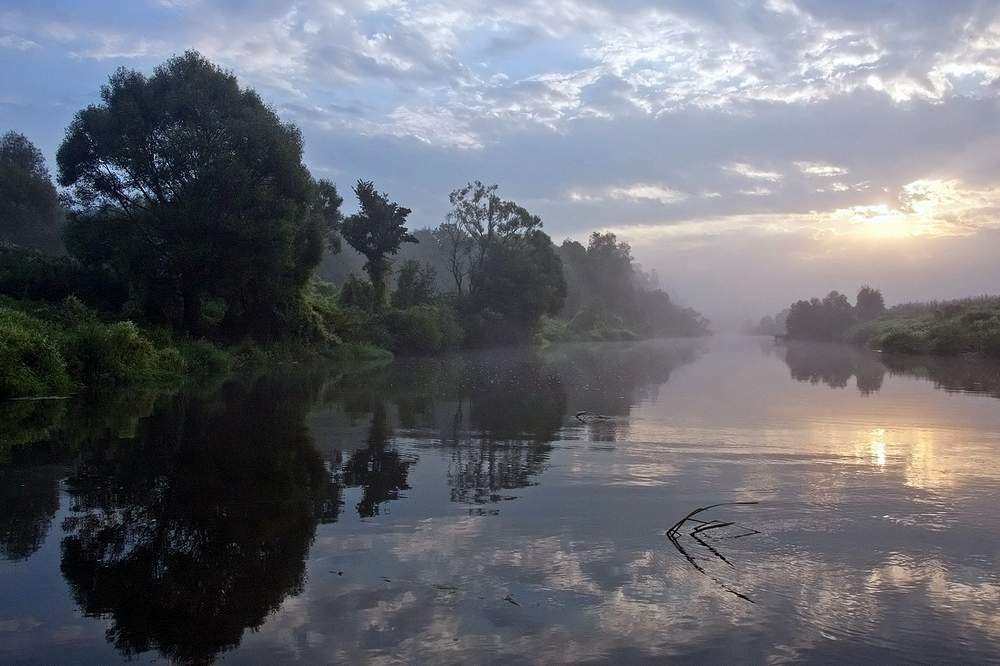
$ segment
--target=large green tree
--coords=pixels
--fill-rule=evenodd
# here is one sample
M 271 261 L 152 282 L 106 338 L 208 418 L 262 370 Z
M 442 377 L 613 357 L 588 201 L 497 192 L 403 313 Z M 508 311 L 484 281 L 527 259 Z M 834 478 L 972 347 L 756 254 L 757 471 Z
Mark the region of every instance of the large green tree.
M 346 218 L 341 225 L 341 234 L 347 243 L 366 258 L 365 269 L 373 286 L 374 296 L 374 306 L 378 311 L 385 308 L 387 297 L 387 280 L 391 267 L 391 256 L 397 254 L 403 243 L 416 243 L 417 239 L 411 234 L 405 225 L 410 209 L 389 200 L 388 195 L 377 191 L 372 181 L 359 180 L 354 189 L 360 208 L 358 212 Z
M 0 239 L 48 252 L 60 252 L 63 247 L 58 234 L 63 215 L 56 191 L 41 153 L 24 135 L 11 131 L 0 136 Z
M 77 113 L 58 152 L 59 183 L 72 188 L 74 205 L 67 232 L 67 248 L 82 261 L 112 266 L 129 286 L 134 306 L 148 317 L 191 332 L 203 332 L 206 325 L 205 303 L 222 304 L 219 331 L 230 336 L 272 337 L 289 328 L 289 320 L 302 310 L 302 288 L 322 256 L 324 220 L 338 221 L 339 196 L 314 183 L 302 162 L 302 138 L 296 126 L 282 122 L 253 89 L 241 88 L 234 76 L 191 50 L 162 64 L 148 77 L 137 71 L 118 69 L 101 90 L 101 101 Z M 328 209 L 318 212 L 311 209 L 315 203 Z

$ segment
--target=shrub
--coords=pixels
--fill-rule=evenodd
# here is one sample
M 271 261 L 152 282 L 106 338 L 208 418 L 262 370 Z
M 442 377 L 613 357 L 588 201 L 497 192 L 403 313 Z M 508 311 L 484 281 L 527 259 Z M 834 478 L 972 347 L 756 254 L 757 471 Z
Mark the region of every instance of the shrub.
M 367 280 L 360 278 L 352 273 L 345 281 L 340 290 L 339 300 L 341 305 L 368 311 L 372 309 L 374 301 L 374 291 L 371 283 Z
M 874 341 L 876 347 L 885 352 L 894 353 L 901 353 L 918 354 L 927 352 L 929 346 L 926 340 L 915 331 L 904 329 L 891 330 L 883 334 Z
M 124 321 L 108 324 L 92 321 L 80 324 L 67 333 L 65 348 L 66 360 L 72 374 L 88 387 L 106 386 L 153 378 L 159 354 L 151 341 L 142 334 L 132 321 Z
M 22 312 L 6 308 L 0 308 L 0 398 L 45 395 L 64 393 L 71 385 L 65 362 L 46 325 L 41 321 Z
M 462 339 L 462 329 L 453 310 L 449 306 L 439 305 L 419 305 L 404 309 L 391 311 L 386 317 L 386 323 L 391 340 L 391 347 L 394 351 L 426 353 L 440 351 L 458 346 Z
M 232 370 L 234 363 L 233 356 L 205 340 L 191 339 L 181 343 L 178 356 L 182 359 L 185 371 L 194 376 L 203 377 L 227 373 Z M 161 369 L 165 365 L 162 351 L 161 353 Z

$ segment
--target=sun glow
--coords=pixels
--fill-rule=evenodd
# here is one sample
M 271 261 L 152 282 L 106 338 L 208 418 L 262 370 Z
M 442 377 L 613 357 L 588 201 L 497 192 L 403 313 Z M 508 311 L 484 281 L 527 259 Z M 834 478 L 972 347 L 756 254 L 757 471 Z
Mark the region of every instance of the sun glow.
M 889 238 L 968 235 L 979 228 L 994 224 L 996 210 L 1000 204 L 1000 194 L 995 190 L 972 190 L 964 188 L 959 180 L 923 179 L 906 184 L 901 190 L 894 204 L 859 205 L 836 210 L 831 215 L 834 221 L 848 224 L 840 233 L 871 238 Z

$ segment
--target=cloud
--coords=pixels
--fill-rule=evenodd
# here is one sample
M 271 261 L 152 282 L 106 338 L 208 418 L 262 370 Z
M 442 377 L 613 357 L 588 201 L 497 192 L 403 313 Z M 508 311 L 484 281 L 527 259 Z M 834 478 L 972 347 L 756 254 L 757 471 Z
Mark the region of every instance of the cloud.
M 398 0 L 162 0 L 117 13 L 98 5 L 85 12 L 55 10 L 48 4 L 14 0 L 0 11 L 0 64 L 9 75 L 0 105 L 0 125 L 27 130 L 51 158 L 73 113 L 97 99 L 99 87 L 119 64 L 148 72 L 159 61 L 193 46 L 234 72 L 304 131 L 307 160 L 312 171 L 344 178 L 371 177 L 412 209 L 414 225 L 437 225 L 447 211 L 447 192 L 474 177 L 500 184 L 505 195 L 531 206 L 554 237 L 582 237 L 592 229 L 614 226 L 647 239 L 645 265 L 659 264 L 653 249 L 695 274 L 704 267 L 722 268 L 715 251 L 746 233 L 748 250 L 768 257 L 792 237 L 816 255 L 818 244 L 872 242 L 879 228 L 893 238 L 917 238 L 921 248 L 986 232 L 1000 175 L 1000 130 L 995 123 L 1000 90 L 1000 5 L 982 2 L 880 3 L 780 0 L 721 3 L 698 0 L 550 0 L 439 0 L 417 3 Z M 985 277 L 961 283 L 991 288 Z
M 846 175 L 850 172 L 845 168 L 819 162 L 796 161 L 795 166 L 804 174 L 812 176 L 827 177 L 833 177 Z
M 734 162 L 730 164 L 723 166 L 723 170 L 736 174 L 743 177 L 755 180 L 761 180 L 774 183 L 780 182 L 783 178 L 783 175 L 777 172 L 758 169 L 747 163 Z
M 14 34 L 8 34 L 4 35 L 0 35 L 0 48 L 11 49 L 19 51 L 26 51 L 32 49 L 39 48 L 39 44 L 34 41 L 20 37 Z

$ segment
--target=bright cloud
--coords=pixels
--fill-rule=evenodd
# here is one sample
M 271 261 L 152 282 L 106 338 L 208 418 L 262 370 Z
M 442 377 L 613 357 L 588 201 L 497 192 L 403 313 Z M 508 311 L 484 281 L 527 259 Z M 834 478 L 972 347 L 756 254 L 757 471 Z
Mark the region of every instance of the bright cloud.
M 846 168 L 818 162 L 798 161 L 794 164 L 804 174 L 812 176 L 827 177 L 833 177 L 846 175 L 849 173 Z
M 783 177 L 781 173 L 754 168 L 751 164 L 736 162 L 723 167 L 724 170 L 753 180 L 761 180 L 774 183 L 780 182 Z

